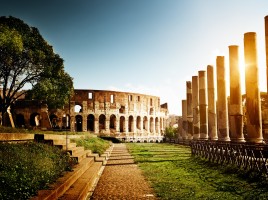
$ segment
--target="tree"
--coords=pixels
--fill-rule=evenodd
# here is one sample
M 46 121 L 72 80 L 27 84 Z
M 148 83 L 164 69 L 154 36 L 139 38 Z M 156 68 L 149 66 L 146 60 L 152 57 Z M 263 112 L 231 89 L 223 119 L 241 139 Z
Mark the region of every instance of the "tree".
M 42 78 L 35 86 L 34 85 L 32 90 L 27 93 L 27 97 L 26 98 L 30 99 L 45 100 L 49 108 L 60 108 L 68 103 L 73 92 L 73 83 L 72 79 L 67 73 L 62 70 L 59 70 L 53 77 L 49 78 Z
M 2 16 L 0 19 L 0 81 L 3 90 L 0 99 L 0 109 L 3 117 L 7 110 L 18 98 L 27 93 L 27 90 L 23 90 L 25 86 L 32 86 L 33 90 L 31 93 L 37 96 L 35 92 L 44 89 L 49 86 L 48 82 L 52 81 L 54 88 L 64 88 L 64 90 L 58 90 L 57 97 L 49 98 L 49 92 L 52 90 L 48 90 L 46 101 L 47 100 L 55 99 L 60 100 L 62 96 L 64 100 L 70 95 L 73 88 L 72 78 L 64 71 L 63 60 L 59 55 L 54 53 L 52 47 L 42 37 L 37 28 L 29 26 L 19 19 L 12 17 L 6 17 Z M 63 87 L 61 82 L 54 79 L 65 81 L 68 83 Z
M 169 139 L 169 140 L 174 139 L 177 129 L 173 127 L 169 126 L 170 127 L 166 127 L 165 132 L 165 137 Z

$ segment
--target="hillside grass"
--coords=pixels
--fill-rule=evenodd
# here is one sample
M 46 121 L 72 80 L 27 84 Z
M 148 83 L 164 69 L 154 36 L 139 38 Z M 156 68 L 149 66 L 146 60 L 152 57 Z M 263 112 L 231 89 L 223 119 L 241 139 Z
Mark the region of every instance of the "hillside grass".
M 45 189 L 48 185 L 56 180 L 61 176 L 64 171 L 68 170 L 72 167 L 70 164 L 70 157 L 61 151 L 56 147 L 51 146 L 44 144 L 32 142 L 28 142 L 24 143 L 0 143 L 0 199 L 28 199 L 36 194 L 38 190 Z
M 227 166 L 222 166 L 205 161 L 191 156 L 190 148 L 185 146 L 180 145 L 144 143 L 130 143 L 126 145 L 134 157 L 135 161 L 142 170 L 146 178 L 151 184 L 155 191 L 159 199 L 164 199 L 169 200 L 173 199 L 188 200 L 194 200 L 198 199 L 202 200 L 206 199 L 229 200 L 244 200 L 249 199 L 251 200 L 268 199 L 268 181 L 259 177 L 254 177 L 233 167 Z
M 91 150 L 93 154 L 94 153 L 98 153 L 100 155 L 104 153 L 110 146 L 110 142 L 106 140 L 102 139 L 98 137 L 85 136 L 84 138 L 71 139 L 72 142 L 76 142 L 77 146 L 82 146 L 87 150 Z
M 55 182 L 60 177 L 67 171 L 71 170 L 74 164 L 75 164 L 68 154 L 57 147 L 51 146 L 46 144 L 30 141 L 28 142 L 14 143 L 0 142 L 0 199 L 10 200 L 17 199 L 25 200 L 37 194 L 38 190 L 47 189 L 51 183 Z M 0 126 L 0 133 L 27 133 L 50 134 L 67 134 L 69 135 L 82 134 L 86 136 L 81 139 L 77 139 L 77 146 L 83 146 L 87 149 L 93 150 L 91 152 L 101 154 L 110 146 L 110 142 L 83 132 L 59 132 L 19 129 L 8 127 Z

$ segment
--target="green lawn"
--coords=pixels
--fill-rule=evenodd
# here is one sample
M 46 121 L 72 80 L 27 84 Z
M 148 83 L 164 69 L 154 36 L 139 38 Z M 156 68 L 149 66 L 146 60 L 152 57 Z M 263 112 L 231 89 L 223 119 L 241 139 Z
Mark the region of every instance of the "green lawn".
M 237 199 L 268 199 L 268 180 L 261 180 L 257 177 L 253 177 L 249 175 L 231 167 L 221 166 L 207 162 L 197 158 L 191 157 L 190 149 L 191 148 L 179 145 L 150 143 L 129 143 L 127 145 L 131 153 L 135 157 L 135 161 L 142 170 L 145 176 L 149 181 L 154 189 L 159 199 L 185 199 L 190 200 L 203 199 L 201 200 L 208 199 L 230 200 Z

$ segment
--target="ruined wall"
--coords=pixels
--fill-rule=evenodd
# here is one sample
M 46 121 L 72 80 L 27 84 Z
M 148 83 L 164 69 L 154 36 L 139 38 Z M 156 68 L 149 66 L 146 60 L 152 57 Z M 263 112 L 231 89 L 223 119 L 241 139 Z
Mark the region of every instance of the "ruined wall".
M 128 141 L 152 142 L 162 141 L 168 118 L 168 105 L 167 104 L 160 105 L 160 99 L 159 97 L 135 93 L 130 93 L 113 91 L 99 90 L 75 90 L 73 95 L 68 104 L 61 109 L 48 109 L 45 102 L 29 101 L 21 101 L 16 104 L 13 114 L 18 128 L 19 127 L 49 129 L 67 129 L 73 131 L 90 132 L 99 135 L 116 137 Z

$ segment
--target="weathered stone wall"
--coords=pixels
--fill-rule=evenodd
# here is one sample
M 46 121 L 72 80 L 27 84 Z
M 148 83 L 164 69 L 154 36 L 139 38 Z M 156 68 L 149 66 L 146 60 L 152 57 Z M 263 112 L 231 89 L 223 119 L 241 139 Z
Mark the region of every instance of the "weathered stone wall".
M 46 104 L 39 102 L 31 102 L 21 101 L 14 110 L 14 114 L 17 126 L 21 126 L 46 129 L 69 129 L 73 131 L 91 132 L 97 135 L 110 136 L 116 137 L 128 141 L 152 142 L 162 141 L 168 118 L 168 105 L 167 104 L 160 105 L 160 97 L 134 93 L 100 90 L 74 90 L 75 94 L 70 100 L 68 104 L 62 109 L 58 109 L 48 110 Z

